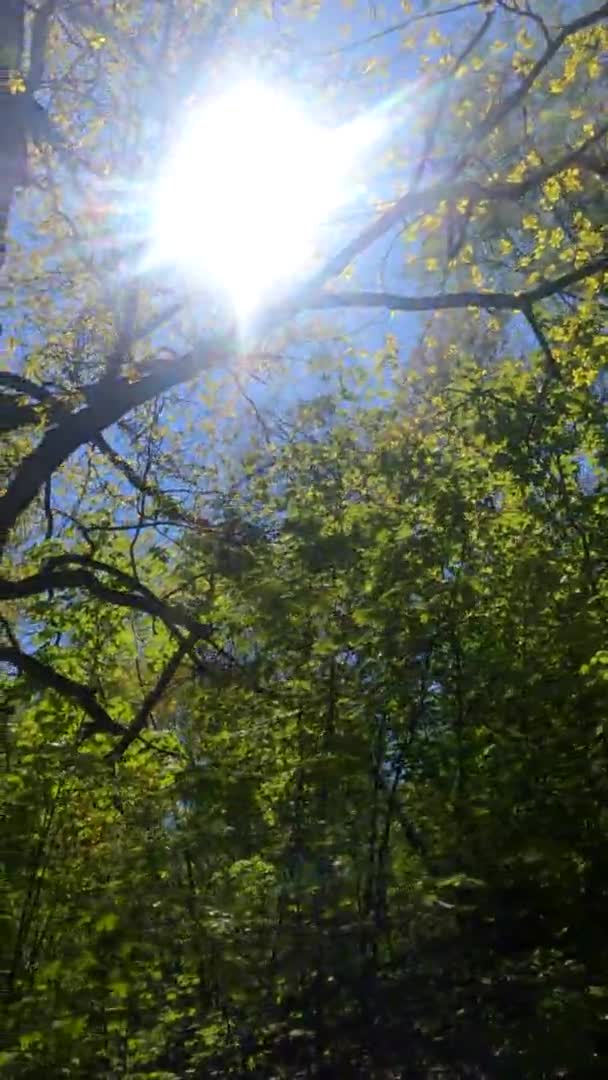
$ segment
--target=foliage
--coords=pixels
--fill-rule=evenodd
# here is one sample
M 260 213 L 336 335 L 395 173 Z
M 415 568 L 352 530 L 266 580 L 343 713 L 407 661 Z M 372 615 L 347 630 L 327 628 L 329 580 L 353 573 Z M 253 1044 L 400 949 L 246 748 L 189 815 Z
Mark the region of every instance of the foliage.
M 4 1038 L 0 1066 L 8 1076 L 492 1077 L 604 1076 L 608 1065 L 606 904 L 608 505 L 605 372 L 606 240 L 605 218 L 607 5 L 553 2 L 405 3 L 388 17 L 347 9 L 347 38 L 321 52 L 321 30 L 337 36 L 335 5 L 295 5 L 273 10 L 208 3 L 10 2 L 0 20 L 7 49 L 0 89 L 0 227 L 9 212 L 4 333 L 8 362 L 0 376 L 2 576 L 1 667 Z M 334 118 L 390 104 L 391 136 L 371 164 L 353 221 L 332 220 L 318 269 L 268 304 L 250 341 L 236 336 L 225 298 L 140 264 L 146 241 L 145 194 L 193 94 L 203 98 L 255 55 L 278 83 L 289 73 Z M 371 310 L 385 319 L 359 328 Z

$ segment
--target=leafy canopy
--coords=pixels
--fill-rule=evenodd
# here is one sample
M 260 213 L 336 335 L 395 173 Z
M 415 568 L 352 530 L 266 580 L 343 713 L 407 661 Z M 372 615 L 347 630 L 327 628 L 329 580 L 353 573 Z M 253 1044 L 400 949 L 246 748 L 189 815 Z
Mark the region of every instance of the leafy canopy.
M 8 0 L 0 14 L 0 246 L 4 366 L 0 372 L 2 835 L 5 868 L 1 964 L 4 996 L 1 1066 L 7 1076 L 198 1077 L 601 1077 L 608 1066 L 605 909 L 608 511 L 605 368 L 608 3 L 547 0 L 403 1 L 382 11 L 355 4 L 232 5 L 215 1 Z M 150 192 L 191 114 L 254 67 L 332 128 L 382 113 L 387 130 L 362 163 L 348 200 L 325 223 L 311 271 L 279 282 L 244 329 L 219 278 L 150 260 Z

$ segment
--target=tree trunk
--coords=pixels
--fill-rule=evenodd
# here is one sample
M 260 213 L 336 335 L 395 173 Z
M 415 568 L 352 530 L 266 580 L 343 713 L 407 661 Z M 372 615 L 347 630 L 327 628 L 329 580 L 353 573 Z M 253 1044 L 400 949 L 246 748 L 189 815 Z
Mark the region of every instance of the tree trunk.
M 24 24 L 24 0 L 3 0 L 0 12 L 0 270 L 5 260 L 8 219 L 15 190 L 25 180 L 26 170 L 25 106 L 26 94 L 16 91 L 15 79 L 22 75 L 21 69 L 23 54 Z

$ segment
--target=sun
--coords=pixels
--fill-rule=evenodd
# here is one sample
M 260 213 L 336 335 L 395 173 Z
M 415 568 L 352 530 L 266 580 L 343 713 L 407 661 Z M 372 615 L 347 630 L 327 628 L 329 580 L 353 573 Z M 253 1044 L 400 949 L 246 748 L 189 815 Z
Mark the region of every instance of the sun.
M 153 231 L 156 254 L 163 262 L 181 267 L 196 279 L 223 291 L 239 317 L 244 318 L 293 278 L 313 264 L 321 227 L 339 206 L 350 200 L 356 186 L 352 180 L 353 169 L 362 151 L 379 134 L 379 124 L 358 121 L 336 128 L 322 127 L 282 93 L 256 83 L 244 83 L 193 112 L 172 153 L 158 185 L 154 201 Z

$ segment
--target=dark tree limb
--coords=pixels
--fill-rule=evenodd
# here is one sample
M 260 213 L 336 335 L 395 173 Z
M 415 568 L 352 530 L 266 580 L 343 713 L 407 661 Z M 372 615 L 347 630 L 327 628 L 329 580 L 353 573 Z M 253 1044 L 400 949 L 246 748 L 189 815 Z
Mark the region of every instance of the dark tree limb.
M 7 395 L 0 393 L 0 433 L 7 433 L 18 429 L 25 426 L 32 425 L 38 422 L 39 418 L 39 414 L 35 406 L 20 404 L 13 395 Z
M 52 507 L 52 476 L 45 481 L 44 490 L 44 510 L 46 522 L 45 537 L 46 542 L 53 537 L 54 525 L 54 521 Z
M 0 580 L 0 600 L 11 601 L 39 595 L 50 590 L 55 591 L 64 589 L 83 590 L 106 603 L 147 614 L 162 621 L 170 630 L 175 631 L 180 627 L 186 628 L 195 640 L 210 642 L 212 631 L 211 625 L 200 623 L 180 605 L 166 603 L 121 572 L 83 556 L 74 558 L 70 561 L 87 563 L 94 568 L 100 568 L 122 581 L 126 579 L 131 587 L 130 592 L 107 585 L 88 569 L 54 569 L 50 565 L 39 573 L 18 581 Z
M 0 373 L 0 386 L 4 386 L 15 392 L 29 397 L 40 402 L 48 402 L 53 396 L 47 387 L 37 383 L 26 377 L 10 371 L 4 371 Z
M 27 82 L 30 94 L 35 93 L 40 87 L 44 76 L 45 64 L 45 57 L 50 24 L 56 5 L 56 0 L 45 0 L 38 5 L 32 20 L 31 31 L 31 41 Z
M 129 747 L 138 737 L 147 725 L 153 711 L 158 704 L 168 688 L 182 661 L 192 646 L 194 640 L 190 637 L 182 640 L 161 673 L 155 685 L 146 696 L 138 713 L 118 742 L 109 754 L 108 757 L 111 762 L 116 762 L 122 758 Z
M 110 462 L 116 470 L 120 472 L 137 491 L 141 494 L 153 496 L 157 493 L 155 487 L 147 480 L 140 476 L 127 460 L 113 448 L 101 433 L 94 438 L 93 442 L 96 447 Z
M 593 154 L 582 154 L 580 160 L 583 167 L 592 172 L 602 179 L 608 178 L 608 159 L 604 160 Z M 605 134 L 605 129 L 602 133 Z
M 25 18 L 24 0 L 2 0 L 0 7 L 0 270 L 4 262 L 6 251 L 6 236 L 10 211 L 16 189 L 24 183 L 26 174 L 25 94 L 11 92 L 11 79 L 21 74 L 23 58 Z
M 560 377 L 559 369 L 552 352 L 550 344 L 541 324 L 534 311 L 533 303 L 531 303 L 522 309 L 523 313 L 539 344 L 544 355 L 548 374 L 556 378 Z
M 314 295 L 331 279 L 340 275 L 355 259 L 407 218 L 425 212 L 434 210 L 443 201 L 453 204 L 467 199 L 472 211 L 478 203 L 502 200 L 517 201 L 550 179 L 577 163 L 585 167 L 587 160 L 586 151 L 608 133 L 608 123 L 599 127 L 597 131 L 577 147 L 569 149 L 554 162 L 540 167 L 518 182 L 490 182 L 485 184 L 478 181 L 453 178 L 441 180 L 421 190 L 410 190 L 343 247 L 336 255 L 332 256 L 291 301 L 270 309 L 271 316 L 285 307 L 293 314 L 302 306 L 301 299 Z
M 25 426 L 39 423 L 42 414 L 40 409 L 33 405 L 22 401 L 22 397 L 29 397 L 40 405 L 46 405 L 61 412 L 61 405 L 47 388 L 25 377 L 13 372 L 0 372 L 0 431 L 8 432 Z M 6 387 L 11 393 L 5 393 L 2 387 Z
M 170 364 L 165 364 L 135 383 L 123 378 L 112 380 L 103 379 L 87 391 L 87 406 L 67 415 L 55 426 L 48 429 L 41 441 L 23 460 L 7 490 L 0 500 L 0 553 L 3 549 L 9 532 L 19 517 L 32 503 L 48 478 L 81 446 L 89 442 L 100 432 L 119 420 L 134 408 L 163 392 L 195 376 L 202 370 L 230 354 L 233 346 L 214 342 L 200 344 L 199 348 Z
M 423 296 L 409 296 L 382 292 L 362 291 L 336 292 L 332 291 L 322 292 L 310 299 L 306 305 L 310 309 L 350 307 L 365 308 L 382 308 L 388 310 L 410 312 L 452 309 L 460 309 L 469 307 L 487 310 L 521 311 L 526 313 L 532 305 L 561 293 L 592 276 L 608 270 L 608 253 L 555 279 L 551 279 L 526 292 L 516 292 L 464 291 L 456 293 L 442 293 Z
M 99 732 L 115 735 L 122 735 L 125 729 L 114 720 L 98 701 L 89 687 L 61 674 L 34 656 L 26 653 L 14 646 L 0 646 L 0 661 L 15 667 L 21 674 L 40 687 L 53 690 L 72 701 L 90 717 L 92 724 L 87 730 L 88 735 Z

